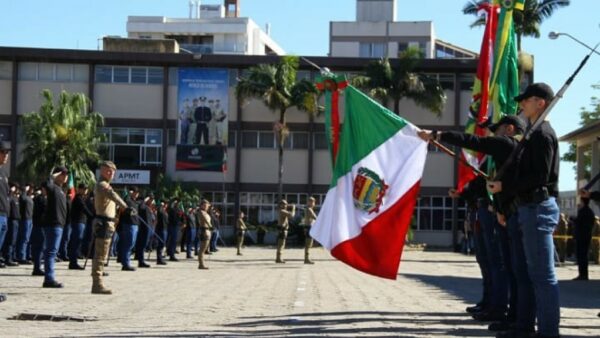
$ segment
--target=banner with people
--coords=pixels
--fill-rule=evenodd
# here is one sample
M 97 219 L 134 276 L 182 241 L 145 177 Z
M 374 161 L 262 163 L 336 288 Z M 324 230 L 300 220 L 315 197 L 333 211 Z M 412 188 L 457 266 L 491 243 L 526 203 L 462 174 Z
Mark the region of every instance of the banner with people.
M 177 155 L 176 170 L 198 170 L 221 171 L 222 163 L 216 165 L 214 156 L 210 156 L 210 160 L 203 156 L 190 156 L 190 154 L 213 154 L 223 153 L 228 142 L 229 73 L 227 69 L 201 68 L 179 68 L 178 77 L 178 116 L 177 141 Z M 204 163 L 206 159 L 212 163 Z

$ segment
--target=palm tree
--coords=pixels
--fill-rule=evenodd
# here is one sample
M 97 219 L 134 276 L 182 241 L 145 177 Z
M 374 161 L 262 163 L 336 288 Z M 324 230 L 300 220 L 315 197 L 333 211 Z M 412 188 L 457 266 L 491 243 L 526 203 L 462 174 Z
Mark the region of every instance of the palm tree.
M 299 110 L 313 114 L 318 112 L 317 99 L 318 91 L 312 82 L 305 79 L 298 81 L 296 79 L 299 63 L 298 58 L 293 56 L 283 56 L 277 64 L 260 64 L 249 69 L 246 77 L 240 79 L 236 87 L 236 95 L 239 103 L 251 98 L 260 99 L 268 109 L 275 113 L 279 113 L 279 118 L 274 128 L 277 139 L 279 171 L 278 176 L 278 191 L 279 199 L 283 198 L 283 185 L 282 181 L 283 169 L 283 148 L 285 140 L 289 132 L 286 122 L 286 113 L 289 108 L 295 107 Z
M 70 94 L 65 91 L 61 92 L 56 105 L 51 91 L 45 89 L 42 93 L 44 100 L 38 112 L 33 112 L 25 114 L 22 119 L 24 135 L 26 145 L 22 153 L 23 159 L 18 166 L 19 175 L 28 180 L 39 181 L 48 177 L 52 169 L 59 164 L 67 166 L 77 181 L 90 186 L 95 180 L 94 175 L 87 164 L 96 163 L 100 160 L 98 148 L 102 138 L 98 133 L 97 128 L 103 125 L 103 117 L 99 112 L 90 112 L 91 102 L 85 95 L 80 93 Z
M 351 80 L 352 84 L 359 88 L 367 91 L 370 96 L 380 101 L 384 106 L 388 106 L 389 100 L 393 101 L 394 112 L 399 115 L 399 103 L 404 98 L 408 98 L 414 101 L 417 105 L 427 109 L 440 115 L 445 105 L 446 97 L 443 89 L 437 79 L 422 73 L 414 72 L 422 59 L 421 52 L 415 48 L 409 48 L 400 54 L 399 58 L 392 64 L 389 59 L 383 59 L 369 63 L 366 68 L 364 76 L 357 76 Z
M 524 6 L 524 11 L 517 10 L 513 11 L 513 17 L 515 30 L 517 37 L 517 46 L 519 53 L 521 50 L 521 40 L 523 36 L 540 37 L 540 26 L 542 22 L 552 16 L 558 8 L 570 5 L 570 0 L 526 0 Z M 479 5 L 490 2 L 490 0 L 470 0 L 463 8 L 463 14 L 477 15 Z M 470 25 L 472 27 L 485 25 L 485 19 L 479 18 Z

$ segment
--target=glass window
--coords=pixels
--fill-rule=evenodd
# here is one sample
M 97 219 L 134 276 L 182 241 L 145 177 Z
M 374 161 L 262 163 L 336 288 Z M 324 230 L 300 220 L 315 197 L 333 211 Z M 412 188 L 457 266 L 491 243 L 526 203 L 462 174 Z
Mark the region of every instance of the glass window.
M 68 64 L 57 64 L 56 67 L 56 80 L 59 81 L 71 81 L 72 79 L 72 72 L 73 68 L 72 65 Z
M 89 66 L 87 65 L 75 64 L 77 65 L 73 65 L 73 81 L 78 82 L 88 82 L 89 76 Z
M 378 57 L 376 58 L 384 57 L 385 55 L 385 44 L 383 43 L 374 43 L 372 48 L 372 52 L 371 57 Z
M 114 67 L 113 70 L 114 74 L 113 75 L 113 82 L 118 83 L 129 83 L 129 72 L 130 68 L 128 67 Z
M 148 68 L 148 83 L 151 84 L 162 84 L 163 82 L 163 69 L 159 67 L 152 67 Z
M 231 148 L 235 148 L 236 146 L 236 139 L 237 133 L 234 131 L 230 131 L 228 135 L 228 147 Z
M 371 56 L 371 44 L 369 43 L 360 43 L 359 46 L 359 57 L 363 57 L 366 58 Z
M 146 144 L 157 145 L 161 145 L 162 143 L 162 130 L 158 130 L 156 129 L 152 130 L 148 129 L 150 130 L 146 130 Z
M 145 130 L 143 129 L 130 129 L 129 132 L 129 144 L 145 144 Z
M 399 42 L 398 45 L 398 52 L 399 54 L 403 52 L 408 49 L 408 43 L 406 42 Z
M 274 195 L 269 193 L 263 193 L 262 196 L 262 203 L 265 204 L 274 204 Z
M 314 134 L 314 149 L 319 150 L 327 150 L 328 148 L 328 143 L 326 138 L 326 134 L 323 132 L 319 132 Z
M 11 79 L 12 77 L 12 63 L 10 62 L 0 61 L 0 79 Z
M 40 63 L 39 65 L 38 76 L 38 80 L 53 81 L 55 80 L 55 66 L 54 64 L 44 63 Z
M 127 129 L 119 128 L 113 128 L 111 137 L 112 137 L 110 142 L 113 144 L 127 144 L 128 142 L 128 131 Z
M 116 145 L 114 147 L 114 161 L 120 165 L 125 167 L 130 166 L 136 166 L 140 165 L 140 146 Z
M 259 134 L 259 148 L 267 148 L 271 149 L 275 147 L 275 142 L 274 133 L 272 132 L 267 132 L 261 131 Z
M 145 67 L 132 67 L 131 70 L 131 83 L 140 83 L 144 84 L 147 83 L 147 68 Z
M 4 125 L 0 126 L 0 141 L 11 141 L 11 132 L 10 134 L 11 127 L 9 126 Z
M 19 80 L 37 80 L 38 63 L 37 65 L 37 63 L 24 62 L 20 63 L 19 62 L 18 71 L 19 77 L 18 75 Z
M 247 148 L 257 148 L 258 143 L 257 142 L 257 132 L 255 131 L 245 131 L 243 132 L 242 133 L 242 147 Z
M 101 83 L 108 83 L 112 82 L 112 67 L 110 66 L 96 66 L 95 71 L 95 81 Z
M 152 163 L 159 163 L 161 162 L 160 158 L 160 154 L 162 147 L 145 147 L 146 156 L 145 161 L 145 162 Z
M 293 148 L 296 149 L 308 149 L 308 133 L 302 132 L 294 132 L 293 135 Z
M 284 146 L 283 144 L 284 149 L 292 149 L 292 145 L 293 133 L 289 133 L 287 136 L 284 140 Z

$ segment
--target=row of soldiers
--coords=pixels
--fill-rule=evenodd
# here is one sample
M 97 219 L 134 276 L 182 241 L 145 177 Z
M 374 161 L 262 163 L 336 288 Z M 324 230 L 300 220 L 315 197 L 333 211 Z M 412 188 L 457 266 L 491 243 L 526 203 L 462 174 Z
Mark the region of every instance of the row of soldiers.
M 110 183 L 116 171 L 116 165 L 108 160 L 100 164 L 100 180 L 89 195 L 86 186 L 80 184 L 74 197 L 66 194 L 64 188 L 70 173 L 66 167 L 58 167 L 54 169 L 50 178 L 36 191 L 28 184 L 20 192 L 17 185 L 9 185 L 5 174 L 0 175 L 0 247 L 5 247 L 2 266 L 15 266 L 21 264 L 33 265 L 33 276 L 44 276 L 43 288 L 60 288 L 64 285 L 56 280 L 54 265 L 56 261 L 69 260 L 69 270 L 84 270 L 88 257 L 92 257 L 92 294 L 112 294 L 111 290 L 104 286 L 103 278 L 109 274 L 103 270 L 111 248 L 116 248 L 117 261 L 122 265 L 122 271 L 135 271 L 130 259 L 133 251 L 139 268 L 150 268 L 144 257 L 144 253 L 155 244 L 157 265 L 167 265 L 164 250 L 170 261 L 178 261 L 176 250 L 179 232 L 182 231 L 181 242 L 187 258 L 192 258 L 192 251 L 198 256 L 198 269 L 208 269 L 203 257 L 217 251 L 216 243 L 220 214 L 219 210 L 211 207 L 209 200 L 202 200 L 197 207 L 189 205 L 184 209 L 182 202 L 177 199 L 157 204 L 152 193 L 142 197 L 137 187 L 132 187 L 125 198 L 121 198 L 113 189 Z M 279 226 L 280 232 L 276 263 L 285 263 L 281 258 L 289 225 L 289 219 L 295 215 L 295 205 L 289 210 L 286 200 L 282 200 L 279 205 Z M 241 255 L 245 235 L 248 228 L 244 220 L 244 214 L 241 210 L 235 226 L 237 255 Z M 305 219 L 307 233 L 316 218 L 314 211 L 315 199 L 310 198 Z M 10 149 L 4 144 L 0 144 L 0 160 L 7 159 Z M 312 240 L 307 240 L 305 263 L 312 264 L 308 251 L 312 244 Z M 86 258 L 84 266 L 80 265 L 78 259 Z M 209 244 L 212 237 L 215 243 L 213 248 Z M 10 240 L 2 241 L 7 233 Z
M 483 153 L 492 158 L 496 169 L 502 172 L 502 176 L 487 179 L 480 176 L 469 183 L 465 190 L 450 189 L 450 197 L 464 198 L 471 207 L 476 259 L 481 271 L 483 284 L 483 297 L 477 304 L 466 309 L 476 321 L 493 322 L 487 327 L 492 331 L 496 331 L 496 337 L 506 338 L 521 337 L 559 337 L 560 308 L 559 303 L 559 287 L 555 272 L 553 234 L 559 220 L 559 210 L 556 200 L 558 196 L 558 176 L 560 155 L 558 151 L 558 140 L 550 122 L 544 119 L 544 112 L 554 98 L 554 92 L 546 83 L 535 83 L 528 86 L 522 94 L 513 99 L 518 103 L 524 118 L 512 115 L 505 116 L 494 124 L 481 125 L 494 135 L 480 136 L 451 131 L 419 131 L 419 136 L 426 141 L 434 140 Z M 539 119 L 539 126 L 530 132 L 527 139 L 523 140 L 524 136 Z

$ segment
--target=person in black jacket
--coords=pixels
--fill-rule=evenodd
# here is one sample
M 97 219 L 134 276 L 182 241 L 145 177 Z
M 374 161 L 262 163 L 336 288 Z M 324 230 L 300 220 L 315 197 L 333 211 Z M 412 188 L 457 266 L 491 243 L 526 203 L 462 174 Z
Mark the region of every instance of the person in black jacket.
M 157 242 L 156 254 L 157 256 L 157 265 L 167 265 L 164 259 L 163 250 L 167 241 L 167 230 L 169 223 L 169 216 L 167 210 L 167 205 L 165 202 L 161 202 L 157 211 L 157 222 L 155 230 L 156 235 L 159 240 Z
M 191 205 L 187 208 L 187 212 L 185 216 L 186 220 L 186 258 L 191 259 L 193 258 L 192 254 L 192 250 L 197 253 L 199 249 L 199 242 L 196 240 L 197 236 L 197 221 L 196 214 L 194 209 Z
M 43 231 L 44 216 L 47 206 L 47 193 L 45 188 L 41 187 L 36 190 L 35 196 L 33 200 L 34 203 L 32 220 L 31 251 L 33 266 L 32 276 L 44 276 L 45 272 L 41 268 L 42 255 L 44 248 L 44 243 L 45 241 Z
M 123 271 L 135 271 L 136 269 L 130 265 L 130 258 L 131 252 L 135 245 L 139 228 L 139 221 L 137 213 L 138 207 L 137 200 L 139 196 L 139 191 L 137 187 L 134 186 L 129 189 L 129 193 L 125 201 L 125 202 L 130 210 L 135 210 L 135 213 L 122 213 L 120 219 L 117 231 L 119 236 L 118 245 L 118 255 Z
M 7 216 L 9 209 L 8 196 L 9 194 L 8 179 L 5 171 L 1 168 L 0 171 L 0 248 L 2 247 L 7 230 Z M 6 164 L 9 158 L 10 150 L 10 146 L 5 141 L 0 141 L 0 167 L 2 167 Z M 4 293 L 0 293 L 0 302 L 4 302 L 7 298 Z M 0 268 L 4 268 L 5 266 L 4 262 L 0 261 Z
M 31 256 L 29 249 L 30 249 L 30 239 L 32 228 L 33 202 L 32 198 L 33 186 L 30 184 L 26 184 L 23 189 L 19 198 L 19 202 L 21 222 L 17 239 L 17 249 L 16 255 L 17 263 L 27 265 L 31 265 L 32 263 L 30 258 Z
M 89 209 L 86 203 L 87 189 L 85 184 L 82 183 L 78 185 L 77 193 L 72 201 L 70 215 L 71 233 L 68 244 L 69 269 L 76 270 L 84 270 L 78 263 L 78 259 L 80 255 L 81 242 L 83 238 L 86 224 L 89 218 L 93 218 L 94 214 Z
M 152 194 L 148 194 L 139 204 L 138 210 L 140 222 L 139 227 L 136 243 L 136 257 L 138 261 L 138 267 L 143 268 L 147 268 L 152 267 L 145 262 L 144 253 L 147 245 L 151 237 L 154 232 L 153 225 L 154 227 L 152 206 L 154 202 L 154 197 Z
M 536 312 L 538 331 L 538 336 L 549 337 L 558 337 L 560 320 L 559 287 L 555 271 L 553 233 L 559 221 L 559 208 L 557 204 L 560 156 L 556 134 L 549 121 L 543 120 L 535 130 L 531 132 L 521 151 L 519 160 L 515 166 L 517 173 L 513 182 L 509 185 L 498 181 L 488 182 L 488 192 L 495 193 L 506 191 L 514 191 L 518 200 L 518 222 L 521 227 L 523 246 L 525 253 L 529 275 L 533 284 L 536 303 Z M 554 94 L 550 86 L 544 83 L 533 83 L 520 95 L 515 98 L 530 125 L 534 125 L 541 117 L 554 98 Z
M 588 271 L 589 251 L 594 223 L 595 221 L 595 214 L 589 205 L 590 199 L 583 197 L 581 199 L 581 208 L 578 210 L 575 222 L 575 232 L 576 246 L 578 270 L 579 274 L 574 280 L 589 280 Z
M 195 109 L 194 114 L 196 125 L 195 140 L 195 144 L 201 144 L 201 139 L 204 141 L 204 145 L 209 145 L 209 130 L 208 125 L 212 118 L 212 112 L 210 108 L 206 104 L 206 97 L 200 97 L 199 102 L 200 106 Z
M 45 277 L 43 287 L 48 288 L 62 288 L 63 284 L 58 282 L 55 278 L 55 260 L 60 243 L 64 226 L 67 220 L 67 198 L 62 188 L 68 179 L 68 168 L 60 166 L 53 170 L 52 175 L 45 183 L 45 187 L 47 191 L 47 206 L 44 218 L 43 230 L 45 241 L 44 257 Z
M 171 204 L 168 211 L 168 217 L 167 240 L 167 253 L 170 261 L 178 261 L 175 255 L 177 244 L 177 240 L 179 229 L 182 223 L 181 216 L 181 211 L 179 208 L 179 199 L 174 199 Z
M 93 191 L 90 191 L 85 201 L 86 208 L 91 212 L 92 216 L 87 218 L 84 230 L 84 234 L 82 240 L 81 247 L 81 251 L 83 255 L 88 255 L 87 258 L 92 258 L 93 256 L 92 249 L 93 251 L 94 245 L 90 242 L 92 242 L 92 224 L 96 215 L 94 201 L 94 195 Z
M 20 217 L 19 198 L 19 187 L 14 183 L 10 183 L 10 193 L 9 202 L 10 208 L 8 222 L 8 229 L 4 245 L 2 249 L 3 256 L 5 260 L 5 264 L 8 266 L 16 266 L 20 265 L 16 261 L 16 250 L 17 238 L 19 230 Z

